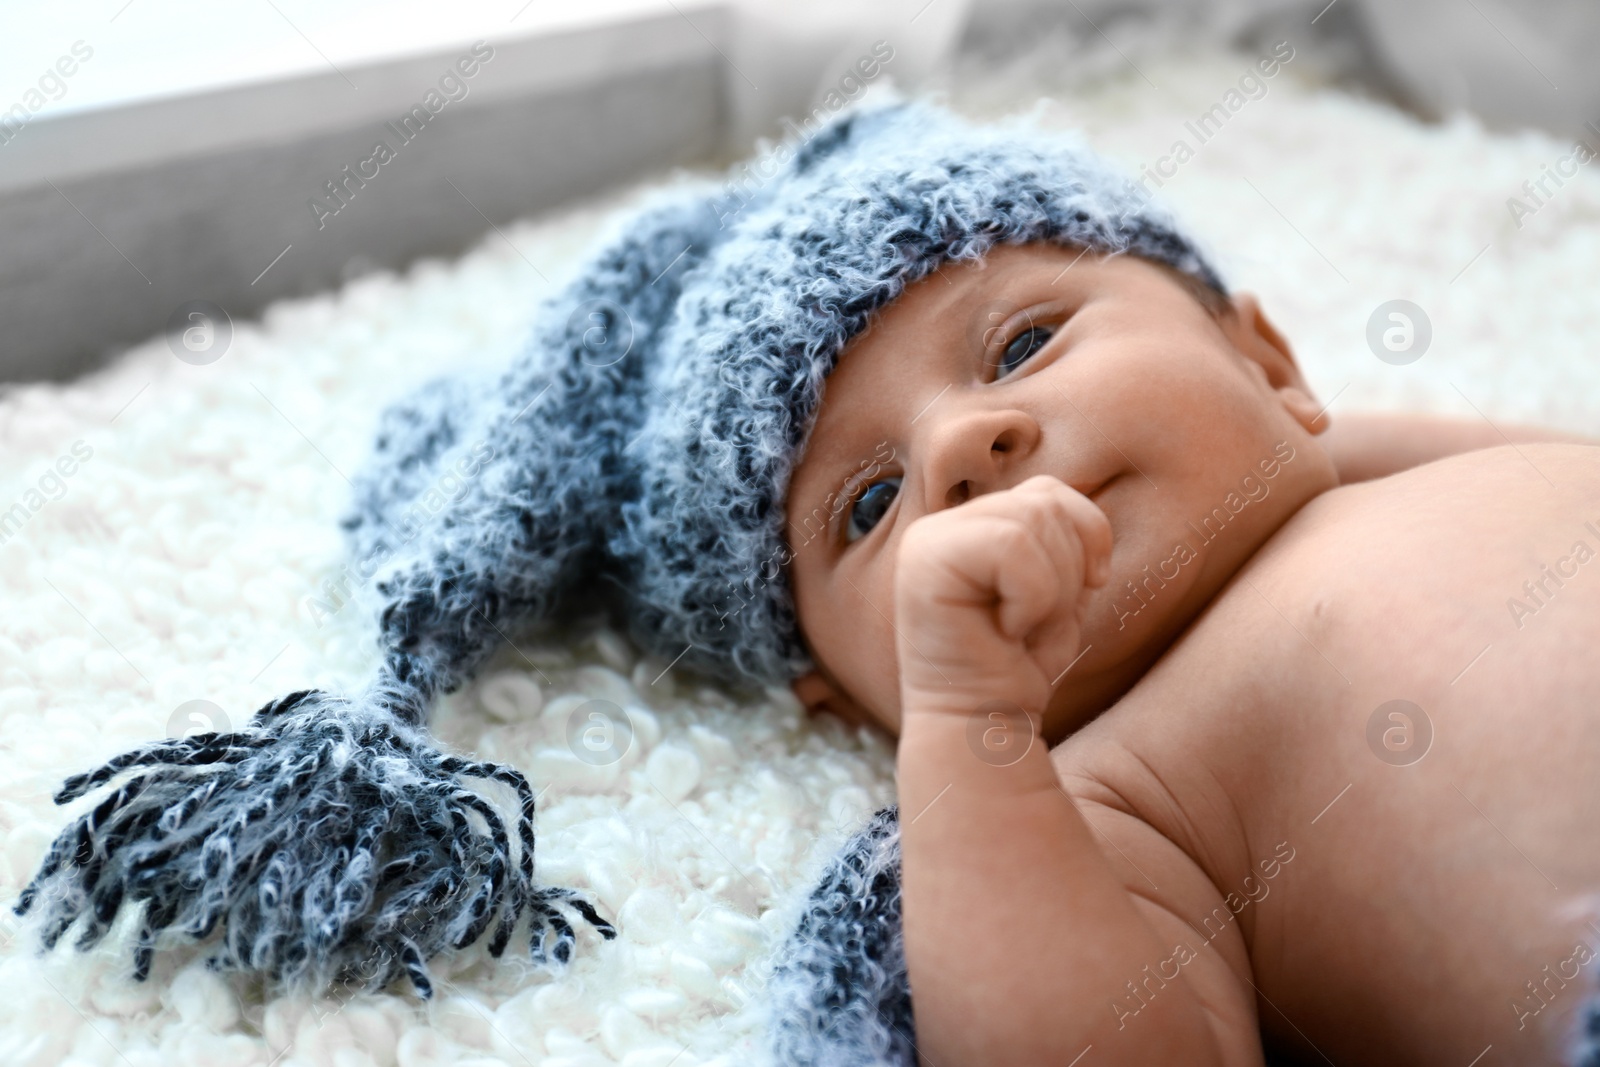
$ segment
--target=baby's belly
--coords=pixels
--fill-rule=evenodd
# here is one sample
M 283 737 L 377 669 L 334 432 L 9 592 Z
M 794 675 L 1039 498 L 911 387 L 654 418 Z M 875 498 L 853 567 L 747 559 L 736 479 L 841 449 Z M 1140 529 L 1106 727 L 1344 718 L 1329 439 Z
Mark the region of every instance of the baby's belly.
M 1295 856 L 1238 916 L 1251 953 L 1263 1027 L 1310 1062 L 1478 1065 L 1564 1063 L 1564 1046 L 1582 1021 L 1582 1005 L 1600 994 L 1600 449 L 1523 448 L 1463 457 L 1375 485 L 1327 495 L 1296 519 L 1249 571 L 1250 589 L 1225 593 L 1262 603 L 1257 624 L 1281 626 L 1278 664 L 1249 761 L 1193 737 L 1237 799 L 1246 841 L 1265 856 L 1286 840 Z

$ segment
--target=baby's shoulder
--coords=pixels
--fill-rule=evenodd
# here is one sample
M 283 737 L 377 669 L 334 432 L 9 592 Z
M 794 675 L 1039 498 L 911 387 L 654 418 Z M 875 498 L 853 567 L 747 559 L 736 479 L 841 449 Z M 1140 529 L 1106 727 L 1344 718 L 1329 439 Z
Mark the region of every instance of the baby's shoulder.
M 1600 446 L 1525 443 L 1458 454 L 1377 480 L 1338 487 L 1310 501 L 1261 546 L 1218 597 L 1216 606 L 1240 599 L 1241 586 L 1257 600 L 1270 589 L 1283 599 L 1274 608 L 1300 612 L 1309 619 L 1355 620 L 1374 610 L 1395 612 L 1422 590 L 1463 589 L 1497 580 L 1502 565 L 1521 555 L 1531 544 L 1584 531 L 1583 522 L 1593 520 L 1600 529 Z M 1240 621 L 1226 613 L 1208 612 L 1205 622 L 1231 624 Z
M 1502 629 L 1515 627 L 1506 605 L 1547 562 L 1553 569 L 1600 557 L 1600 447 L 1566 445 L 1519 445 L 1459 455 L 1376 481 L 1332 489 L 1298 511 L 1239 569 L 1197 618 L 1120 700 L 1052 753 L 1064 774 L 1101 785 L 1196 856 L 1221 847 L 1221 841 L 1185 841 L 1182 822 L 1159 814 L 1199 806 L 1235 811 L 1282 787 L 1281 776 L 1250 773 L 1251 768 L 1291 768 L 1322 758 L 1354 709 L 1375 707 L 1383 693 L 1415 693 L 1448 683 Z M 1558 609 L 1592 615 L 1600 632 L 1600 581 L 1564 587 Z M 1221 788 L 1227 782 L 1241 795 L 1196 795 Z

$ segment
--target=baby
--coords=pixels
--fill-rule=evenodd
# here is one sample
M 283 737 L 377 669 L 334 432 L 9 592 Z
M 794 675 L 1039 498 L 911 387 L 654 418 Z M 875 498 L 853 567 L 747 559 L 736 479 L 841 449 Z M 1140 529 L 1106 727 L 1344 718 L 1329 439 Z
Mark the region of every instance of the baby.
M 1248 295 L 1225 301 L 1162 264 L 1050 245 L 1009 246 L 912 284 L 840 358 L 789 492 L 795 603 L 816 667 L 794 683 L 802 701 L 897 733 L 906 955 L 917 1012 L 917 1045 L 927 1064 L 1260 1064 L 1258 1026 L 1289 1049 L 1347 1064 L 1555 1063 L 1573 1016 L 1595 988 L 1600 855 L 1575 847 L 1600 817 L 1600 794 L 1575 788 L 1600 750 L 1600 675 L 1579 666 L 1600 631 L 1600 586 L 1581 573 L 1600 541 L 1600 451 L 1583 445 L 1509 445 L 1490 427 L 1367 419 L 1335 438 L 1283 340 Z M 1364 484 L 1340 484 L 1423 459 L 1503 443 Z
M 1582 445 L 1502 445 L 1342 488 L 1340 475 L 1377 476 L 1388 448 L 1398 466 L 1474 444 L 1471 426 L 1369 418 L 1336 438 L 1283 341 L 1248 295 L 1223 302 L 1160 264 L 1051 246 L 1006 247 L 913 284 L 845 353 L 833 374 L 787 503 L 792 530 L 821 513 L 828 523 L 796 544 L 792 578 L 800 622 L 818 665 L 794 684 L 803 701 L 897 733 L 905 943 L 921 1057 L 927 1064 L 1261 1064 L 1261 1032 L 1310 1061 L 1357 1064 L 1556 1063 L 1575 1014 L 1596 988 L 1600 857 L 1576 847 L 1600 815 L 1600 795 L 1575 787 L 1600 748 L 1600 676 L 1579 666 L 1600 630 L 1600 586 L 1580 570 L 1600 543 L 1600 452 Z
M 268 703 L 241 731 L 156 741 L 66 781 L 58 802 L 107 791 L 64 830 L 18 901 L 52 945 L 76 925 L 84 947 L 109 936 L 124 908 L 139 908 L 133 974 L 143 978 L 171 933 L 208 941 L 215 967 L 259 973 L 276 984 L 346 982 L 431 993 L 428 960 L 484 939 L 496 957 L 515 941 L 559 965 L 586 939 L 624 936 L 578 893 L 534 880 L 534 789 L 516 769 L 443 752 L 424 728 L 436 697 L 465 685 L 508 635 L 610 609 L 667 671 L 693 670 L 741 686 L 792 686 L 804 703 L 897 733 L 906 951 L 920 1053 L 926 1064 L 1261 1064 L 1263 1042 L 1313 1063 L 1452 1065 L 1591 1063 L 1600 852 L 1577 845 L 1600 820 L 1600 794 L 1580 788 L 1600 748 L 1600 674 L 1582 666 L 1600 632 L 1600 451 L 1573 443 L 1512 445 L 1494 428 L 1370 418 L 1331 430 L 1282 339 L 1249 296 L 1230 293 L 1194 242 L 1130 183 L 1079 146 L 1027 130 L 974 128 L 929 105 L 891 104 L 844 114 L 733 177 L 723 192 L 673 188 L 625 221 L 540 310 L 526 349 L 500 374 L 432 382 L 386 412 L 344 525 L 379 621 L 373 678 L 357 693 L 304 689 Z

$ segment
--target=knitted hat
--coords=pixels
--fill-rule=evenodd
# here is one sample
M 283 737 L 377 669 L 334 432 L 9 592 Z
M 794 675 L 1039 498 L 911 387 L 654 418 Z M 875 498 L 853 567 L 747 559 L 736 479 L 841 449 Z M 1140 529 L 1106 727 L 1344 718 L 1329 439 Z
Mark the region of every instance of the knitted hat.
M 526 349 L 499 375 L 435 381 L 382 414 L 373 457 L 358 479 L 347 529 L 356 566 L 379 600 L 380 669 L 366 690 L 351 697 L 310 689 L 268 703 L 243 730 L 156 742 L 67 781 L 55 799 L 62 804 L 114 782 L 117 787 L 59 836 L 15 910 L 40 905 L 46 947 L 82 918 L 81 946 L 99 941 L 122 904 L 145 904 L 134 974 L 145 977 L 157 936 L 169 928 L 202 940 L 220 928 L 214 966 L 260 972 L 275 983 L 356 981 L 375 989 L 404 974 L 427 997 L 427 958 L 492 933 L 490 952 L 498 957 L 527 911 L 534 955 L 568 960 L 576 937 L 567 908 L 611 938 L 616 932 L 571 890 L 534 885 L 533 790 L 515 769 L 442 753 L 424 728 L 433 697 L 459 688 L 511 630 L 562 624 L 601 600 L 624 616 L 640 647 L 732 682 L 784 683 L 808 667 L 785 578 L 784 495 L 839 352 L 908 285 L 948 262 L 976 260 L 997 244 L 1043 241 L 1156 259 L 1221 290 L 1217 276 L 1165 215 L 1084 148 L 1031 130 L 975 128 L 928 104 L 898 103 L 850 112 L 791 144 L 724 194 L 700 185 L 659 195 L 619 226 L 560 293 L 540 307 Z M 519 803 L 509 812 L 464 783 L 474 778 L 509 786 Z M 448 479 L 455 488 L 446 507 L 416 507 Z
M 623 464 L 640 478 L 639 496 L 625 504 L 610 549 L 630 565 L 632 635 L 642 646 L 718 676 L 784 683 L 810 667 L 786 582 L 785 493 L 822 399 L 824 381 L 846 344 L 909 285 L 950 262 L 980 260 L 994 245 L 1044 241 L 1159 260 L 1223 292 L 1223 284 L 1196 249 L 1140 191 L 1082 147 L 1034 132 L 975 128 L 929 105 L 903 104 L 842 117 L 799 148 L 782 179 L 773 183 L 684 268 L 681 293 L 660 331 L 659 349 L 646 356 L 651 375 L 641 434 L 623 451 Z

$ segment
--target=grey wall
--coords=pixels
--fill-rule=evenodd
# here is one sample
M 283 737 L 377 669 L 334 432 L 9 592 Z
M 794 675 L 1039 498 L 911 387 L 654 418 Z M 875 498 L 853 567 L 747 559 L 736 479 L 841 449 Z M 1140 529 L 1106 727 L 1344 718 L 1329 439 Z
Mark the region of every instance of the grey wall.
M 43 119 L 24 127 L 0 152 L 0 380 L 66 378 L 98 363 L 109 349 L 158 334 L 179 304 L 207 299 L 237 318 L 255 313 L 275 298 L 327 288 L 351 261 L 397 267 L 421 255 L 458 252 L 496 225 L 674 163 L 701 160 L 716 150 L 722 125 L 724 62 L 700 31 L 716 24 L 716 11 L 698 13 L 694 26 L 669 9 L 663 18 L 493 45 L 495 56 L 468 80 L 466 97 L 446 103 L 407 143 L 385 126 L 417 105 L 470 44 L 363 69 L 353 68 L 217 93 Z M 370 156 L 381 137 L 396 153 L 362 188 L 351 182 L 338 214 L 318 220 L 307 204 L 315 196 L 336 207 L 324 184 Z
M 677 163 L 724 161 L 746 154 L 755 136 L 780 134 L 779 116 L 805 113 L 876 38 L 892 41 L 897 57 L 887 69 L 904 89 L 934 83 L 958 48 L 1003 60 L 1028 40 L 1061 25 L 1098 47 L 1103 28 L 1121 37 L 1124 19 L 1152 19 L 1182 40 L 1238 43 L 1291 28 L 1347 72 L 1348 80 L 1431 116 L 1466 107 L 1500 126 L 1529 125 L 1589 137 L 1583 121 L 1600 120 L 1599 7 L 1591 0 L 1337 0 L 1007 0 L 880 0 L 868 9 L 848 0 L 676 0 L 656 14 L 491 42 L 496 57 L 404 146 L 384 125 L 408 111 L 472 43 L 464 42 L 402 59 L 186 96 L 39 118 L 0 143 L 0 381 L 69 377 L 97 364 L 108 351 L 158 334 L 179 305 L 202 298 L 237 317 L 255 315 L 271 300 L 336 285 L 350 263 L 396 268 L 419 256 L 458 253 L 490 228 Z M 345 167 L 369 157 L 379 137 L 398 150 L 321 228 L 306 203 Z

